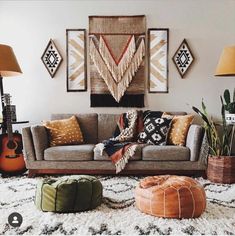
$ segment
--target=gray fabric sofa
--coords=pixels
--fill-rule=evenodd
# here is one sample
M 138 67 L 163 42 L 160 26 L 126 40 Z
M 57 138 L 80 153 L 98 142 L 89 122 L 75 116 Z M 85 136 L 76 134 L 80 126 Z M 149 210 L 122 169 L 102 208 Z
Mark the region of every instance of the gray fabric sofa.
M 102 157 L 99 152 L 94 152 L 95 144 L 111 137 L 115 129 L 119 114 L 99 114 L 93 113 L 91 114 L 76 114 L 80 124 L 82 132 L 84 136 L 85 143 L 81 145 L 61 146 L 49 147 L 48 133 L 44 126 L 40 125 L 36 125 L 24 128 L 22 132 L 24 149 L 24 153 L 26 160 L 26 165 L 29 171 L 29 176 L 31 177 L 37 174 L 100 174 L 115 174 L 115 167 L 105 152 Z M 204 174 L 206 167 L 204 157 L 200 153 L 203 136 L 204 132 L 202 127 L 198 125 L 192 124 L 189 129 L 187 137 L 186 146 L 169 146 L 171 145 L 162 146 L 150 145 L 143 148 L 138 148 L 135 154 L 129 161 L 125 169 L 119 174 L 182 174 L 186 175 L 199 174 Z M 67 118 L 74 114 L 53 114 L 51 120 Z M 171 114 L 187 114 L 179 112 Z

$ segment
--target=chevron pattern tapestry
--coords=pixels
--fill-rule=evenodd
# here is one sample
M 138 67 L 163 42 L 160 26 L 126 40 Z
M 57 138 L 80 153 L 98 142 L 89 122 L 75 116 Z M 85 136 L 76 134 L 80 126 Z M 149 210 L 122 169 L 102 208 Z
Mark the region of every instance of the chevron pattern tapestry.
M 91 86 L 91 107 L 144 107 L 145 75 L 145 39 L 146 23 L 145 16 L 89 16 L 89 23 L 90 72 Z
M 86 30 L 84 29 L 68 29 L 66 30 L 67 52 L 67 91 L 70 92 L 81 91 L 85 91 L 87 86 L 86 77 L 87 77 L 86 66 Z
M 169 30 L 167 29 L 149 29 L 148 31 L 149 61 L 149 92 L 152 93 L 167 93 L 168 91 L 168 34 Z

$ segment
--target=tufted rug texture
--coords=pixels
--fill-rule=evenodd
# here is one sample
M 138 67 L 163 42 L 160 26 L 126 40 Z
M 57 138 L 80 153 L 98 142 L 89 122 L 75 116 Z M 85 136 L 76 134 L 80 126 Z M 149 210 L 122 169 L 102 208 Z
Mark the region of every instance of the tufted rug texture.
M 30 179 L 25 176 L 20 177 L 0 178 L 0 235 L 62 235 L 139 235 L 235 235 L 235 185 L 215 184 L 201 178 L 196 179 L 205 187 L 207 198 L 207 208 L 201 217 L 196 219 L 183 219 L 179 220 L 158 218 L 142 213 L 136 209 L 134 201 L 134 188 L 142 177 L 136 177 L 132 176 L 126 177 L 98 177 L 102 183 L 104 188 L 104 197 L 102 205 L 94 210 L 81 213 L 62 214 L 48 213 L 44 213 L 37 210 L 34 204 L 34 198 L 37 182 L 41 177 Z M 9 214 L 13 212 L 19 212 L 23 217 L 23 224 L 18 228 L 14 228 L 9 225 L 7 221 Z

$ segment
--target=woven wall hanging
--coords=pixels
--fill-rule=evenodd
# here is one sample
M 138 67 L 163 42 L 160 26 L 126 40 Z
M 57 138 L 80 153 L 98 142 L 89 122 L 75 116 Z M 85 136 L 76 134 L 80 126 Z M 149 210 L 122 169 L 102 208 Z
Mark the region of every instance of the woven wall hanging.
M 89 37 L 90 59 L 91 96 L 91 107 L 144 107 L 145 75 L 145 59 L 144 61 L 146 50 L 145 45 L 146 23 L 145 16 L 89 16 Z

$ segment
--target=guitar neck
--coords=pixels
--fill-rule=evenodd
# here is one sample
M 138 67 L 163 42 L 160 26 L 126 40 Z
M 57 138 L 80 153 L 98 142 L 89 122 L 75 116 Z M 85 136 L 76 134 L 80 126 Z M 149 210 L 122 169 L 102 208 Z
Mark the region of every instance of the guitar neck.
M 8 138 L 9 140 L 13 140 L 13 131 L 12 127 L 11 112 L 10 105 L 7 105 L 6 108 L 6 122 L 7 130 Z
M 11 109 L 10 94 L 3 94 L 2 99 L 2 100 L 5 105 L 3 110 L 4 112 L 4 116 L 3 114 L 4 120 L 4 124 L 5 124 L 8 136 L 8 138 L 11 142 L 13 140 L 12 123 L 11 112 L 12 114 Z

